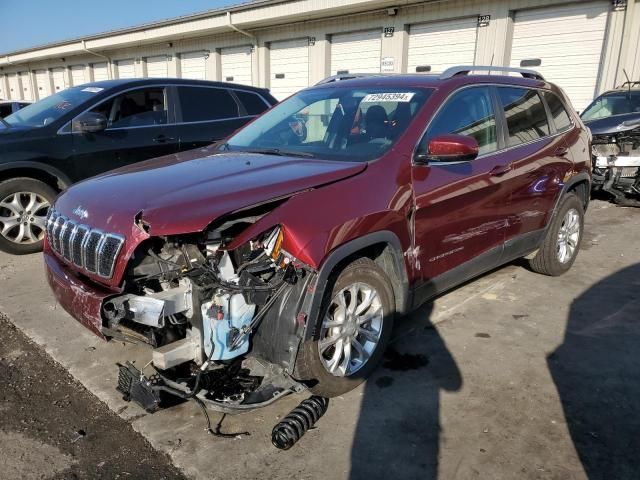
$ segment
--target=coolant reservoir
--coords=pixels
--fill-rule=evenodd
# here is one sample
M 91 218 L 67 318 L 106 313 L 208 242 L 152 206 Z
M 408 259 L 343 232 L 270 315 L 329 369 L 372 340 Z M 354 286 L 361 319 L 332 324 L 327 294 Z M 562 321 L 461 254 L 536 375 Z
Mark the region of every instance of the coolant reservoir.
M 241 294 L 225 294 L 215 296 L 213 300 L 202 304 L 203 331 L 205 355 L 209 358 L 213 346 L 212 360 L 226 360 L 234 358 L 247 352 L 249 347 L 249 337 L 248 334 L 234 350 L 229 349 L 234 337 L 234 332 L 239 333 L 243 327 L 250 323 L 254 315 L 256 306 L 252 304 L 247 304 Z

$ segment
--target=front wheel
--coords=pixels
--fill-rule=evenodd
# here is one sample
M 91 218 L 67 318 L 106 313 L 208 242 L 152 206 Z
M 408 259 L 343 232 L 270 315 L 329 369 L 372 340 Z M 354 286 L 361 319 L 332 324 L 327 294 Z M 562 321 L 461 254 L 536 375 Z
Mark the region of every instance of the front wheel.
M 20 255 L 41 251 L 46 228 L 46 217 L 49 209 L 55 199 L 56 193 L 51 187 L 41 181 L 29 178 L 13 178 L 0 183 L 0 250 L 12 254 Z
M 327 397 L 334 397 L 350 391 L 364 381 L 373 371 L 379 362 L 390 337 L 395 313 L 393 292 L 385 272 L 368 258 L 361 258 L 350 264 L 340 272 L 329 295 L 325 297 L 321 311 L 321 321 L 315 338 L 303 344 L 296 366 L 296 375 L 310 384 L 310 390 L 315 394 Z
M 574 194 L 569 192 L 561 201 L 557 213 L 549 227 L 542 245 L 535 256 L 530 262 L 531 267 L 535 272 L 552 276 L 558 276 L 569 270 L 573 264 L 578 253 L 583 233 L 584 219 L 584 211 L 582 201 Z

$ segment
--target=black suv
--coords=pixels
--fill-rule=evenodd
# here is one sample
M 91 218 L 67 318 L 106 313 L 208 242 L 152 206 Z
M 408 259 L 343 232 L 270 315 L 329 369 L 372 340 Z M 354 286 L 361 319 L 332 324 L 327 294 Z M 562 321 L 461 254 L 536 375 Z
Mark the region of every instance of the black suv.
M 143 160 L 200 147 L 222 139 L 278 102 L 267 90 L 235 84 L 177 79 L 138 79 L 96 82 L 70 88 L 44 99 L 0 120 L 0 250 L 15 254 L 31 253 L 41 250 L 47 212 L 58 192 L 78 181 L 112 169 Z
M 593 186 L 595 191 L 603 190 L 609 194 L 614 203 L 625 206 L 640 206 L 640 81 L 628 81 L 615 89 L 604 93 L 594 100 L 581 115 L 582 120 L 592 133 L 593 139 Z

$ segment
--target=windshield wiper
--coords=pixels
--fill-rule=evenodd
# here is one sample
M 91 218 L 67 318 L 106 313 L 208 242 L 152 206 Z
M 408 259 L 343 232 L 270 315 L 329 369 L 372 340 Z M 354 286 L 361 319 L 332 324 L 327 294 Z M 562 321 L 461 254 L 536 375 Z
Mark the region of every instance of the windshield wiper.
M 254 149 L 250 149 L 244 150 L 245 152 L 269 155 L 286 156 L 302 157 L 309 158 L 315 158 L 314 154 L 307 152 L 291 150 L 287 150 L 275 148 L 258 148 Z
M 7 122 L 7 121 L 3 119 L 5 118 L 0 117 L 0 123 L 1 121 L 3 125 L 7 128 L 11 128 L 11 124 Z

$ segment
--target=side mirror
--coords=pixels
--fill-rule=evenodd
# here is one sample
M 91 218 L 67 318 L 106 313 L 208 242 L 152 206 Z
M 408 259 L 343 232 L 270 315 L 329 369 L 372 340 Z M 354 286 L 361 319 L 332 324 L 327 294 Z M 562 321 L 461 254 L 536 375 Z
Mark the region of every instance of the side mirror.
M 94 112 L 86 112 L 76 117 L 72 122 L 72 132 L 89 133 L 93 133 L 105 130 L 107 127 L 107 118 L 102 114 Z
M 472 137 L 463 135 L 451 134 L 443 134 L 435 137 L 430 140 L 427 148 L 427 153 L 417 154 L 414 160 L 418 163 L 426 163 L 432 161 L 437 162 L 470 161 L 476 158 L 479 152 L 479 147 L 477 141 Z

